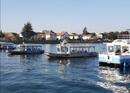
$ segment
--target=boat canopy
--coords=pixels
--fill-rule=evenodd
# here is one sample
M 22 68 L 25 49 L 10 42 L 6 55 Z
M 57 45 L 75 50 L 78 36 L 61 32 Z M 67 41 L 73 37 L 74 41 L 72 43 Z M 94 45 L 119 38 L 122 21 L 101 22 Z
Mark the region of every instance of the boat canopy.
M 40 44 L 21 44 L 17 46 L 16 50 L 21 51 L 30 50 L 34 51 L 32 50 L 42 50 L 42 45 Z
M 19 47 L 42 47 L 42 45 L 40 44 L 20 44 Z
M 79 52 L 95 52 L 95 46 L 91 45 L 83 44 L 78 45 L 80 44 L 71 44 L 73 45 L 69 44 L 65 44 L 64 46 L 62 45 L 58 45 L 56 49 L 56 52 L 59 54 L 67 54 Z
M 124 40 L 118 39 L 116 40 L 115 40 L 111 43 L 106 43 L 107 49 L 107 53 L 109 54 L 113 54 L 120 55 L 124 53 L 129 53 L 130 51 L 130 47 L 128 43 L 127 44 L 127 40 Z

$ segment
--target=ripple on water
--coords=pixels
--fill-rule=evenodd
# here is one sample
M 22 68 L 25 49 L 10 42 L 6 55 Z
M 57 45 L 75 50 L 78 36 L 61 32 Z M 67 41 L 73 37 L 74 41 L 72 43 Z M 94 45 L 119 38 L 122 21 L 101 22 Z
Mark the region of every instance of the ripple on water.
M 1 93 L 52 93 L 114 93 L 128 93 L 128 92 L 130 88 L 130 71 L 126 71 L 126 72 L 119 69 L 113 69 L 105 67 L 106 68 L 100 67 L 99 68 L 98 62 L 98 58 L 74 58 L 70 59 L 52 60 L 48 60 L 48 57 L 44 55 L 32 55 L 12 56 L 8 56 L 7 52 L 0 52 L 1 59 L 1 78 L 0 76 L 1 81 L 0 85 Z M 55 45 L 44 45 L 45 50 L 49 50 L 49 48 L 54 49 Z

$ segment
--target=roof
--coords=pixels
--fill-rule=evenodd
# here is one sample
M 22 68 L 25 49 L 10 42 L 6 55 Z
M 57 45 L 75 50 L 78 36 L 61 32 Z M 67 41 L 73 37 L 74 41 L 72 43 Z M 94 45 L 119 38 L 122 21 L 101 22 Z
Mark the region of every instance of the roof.
M 124 46 L 128 45 L 128 41 L 127 40 L 117 39 L 115 40 L 111 43 L 107 43 L 106 42 L 107 46 L 114 45 L 119 45 L 123 46 L 126 45 Z
M 57 33 L 57 35 L 62 36 L 64 36 L 65 32 L 59 32 L 61 33 Z
M 42 44 L 20 44 L 17 46 L 31 46 L 38 47 L 42 47 Z
M 57 34 L 51 31 L 48 32 L 44 33 L 47 35 Z
M 43 32 L 37 32 L 37 34 L 46 34 Z
M 70 33 L 73 35 L 79 35 L 76 33 Z
M 91 37 L 93 35 L 89 34 L 86 34 L 88 35 L 83 34 L 82 36 L 87 36 Z

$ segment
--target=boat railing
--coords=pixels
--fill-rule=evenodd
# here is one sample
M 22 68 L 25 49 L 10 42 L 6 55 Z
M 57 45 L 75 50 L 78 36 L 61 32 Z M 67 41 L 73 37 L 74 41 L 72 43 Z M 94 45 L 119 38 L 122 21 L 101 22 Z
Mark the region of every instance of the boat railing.
M 36 45 L 30 45 L 24 44 L 20 44 L 19 46 L 18 44 L 15 50 L 22 51 L 33 51 L 31 50 L 35 51 L 39 51 L 42 50 L 42 46 Z

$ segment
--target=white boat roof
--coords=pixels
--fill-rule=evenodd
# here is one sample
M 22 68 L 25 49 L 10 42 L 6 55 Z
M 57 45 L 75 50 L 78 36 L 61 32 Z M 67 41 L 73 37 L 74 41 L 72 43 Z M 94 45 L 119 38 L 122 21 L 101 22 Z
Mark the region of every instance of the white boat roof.
M 116 45 L 122 45 L 120 46 L 128 45 L 128 41 L 123 39 L 117 39 L 115 40 L 111 43 L 106 43 L 107 46 Z
M 15 43 L 7 42 L 0 42 L 0 44 L 13 44 Z
M 79 43 L 81 44 L 77 43 L 74 43 L 70 44 L 68 43 L 62 46 L 74 47 L 95 47 L 95 45 L 91 44 Z M 60 46 L 60 45 L 61 44 L 57 45 Z

